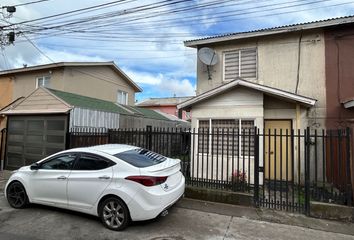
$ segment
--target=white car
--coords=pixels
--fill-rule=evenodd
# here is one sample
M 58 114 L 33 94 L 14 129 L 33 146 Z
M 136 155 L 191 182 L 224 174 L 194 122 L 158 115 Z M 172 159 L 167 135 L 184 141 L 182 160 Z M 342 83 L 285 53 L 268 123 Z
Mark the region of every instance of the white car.
M 71 149 L 57 153 L 29 166 L 23 167 L 14 172 L 8 181 L 5 188 L 5 195 L 10 205 L 15 208 L 22 208 L 31 203 L 43 204 L 77 211 L 98 216 L 106 227 L 113 230 L 123 230 L 131 220 L 135 221 L 146 220 L 155 218 L 161 214 L 165 214 L 167 209 L 177 201 L 184 194 L 185 184 L 185 179 L 180 170 L 180 160 L 168 158 L 145 149 L 128 145 L 110 144 L 91 147 Z

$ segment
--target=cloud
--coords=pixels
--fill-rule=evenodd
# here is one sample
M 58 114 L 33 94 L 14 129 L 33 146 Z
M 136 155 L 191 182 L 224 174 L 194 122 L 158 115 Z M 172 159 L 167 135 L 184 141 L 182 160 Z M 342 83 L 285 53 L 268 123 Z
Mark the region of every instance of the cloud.
M 4 64 L 0 65 L 0 69 L 13 68 L 22 67 L 24 63 L 29 66 L 52 63 L 51 59 L 55 62 L 68 61 L 89 62 L 93 62 L 108 61 L 111 60 L 102 55 L 93 55 L 77 54 L 77 53 L 64 50 L 60 50 L 50 49 L 44 47 L 40 47 L 41 52 L 38 51 L 34 46 L 27 42 L 23 42 L 14 46 L 10 46 L 6 47 L 4 51 L 7 57 L 8 66 Z M 42 51 L 46 56 L 41 53 Z M 48 55 L 49 59 L 46 57 Z
M 217 5 L 191 11 L 182 11 L 164 15 L 164 11 L 174 11 L 180 7 L 193 9 L 198 4 L 210 4 L 210 0 L 196 0 L 176 5 L 172 5 L 153 10 L 149 13 L 139 13 L 112 17 L 112 18 L 88 22 L 72 29 L 74 32 L 65 35 L 59 30 L 52 36 L 46 32 L 38 33 L 26 33 L 45 54 L 55 61 L 114 61 L 135 81 L 143 87 L 144 91 L 139 97 L 157 96 L 168 95 L 194 95 L 196 72 L 196 49 L 186 48 L 183 44 L 183 40 L 199 38 L 203 36 L 250 30 L 329 18 L 354 14 L 354 4 L 349 4 L 328 8 L 322 7 L 340 3 L 344 3 L 348 0 L 323 1 L 313 4 L 309 1 L 296 0 L 220 1 Z M 19 7 L 10 22 L 19 22 L 109 2 L 111 0 L 94 0 L 78 1 L 62 0 L 60 1 L 48 1 Z M 18 35 L 14 46 L 7 46 L 5 50 L 9 67 L 20 67 L 24 63 L 31 65 L 51 62 L 29 43 L 23 36 Z M 139 1 L 123 1 L 111 7 L 78 15 L 74 15 L 69 18 L 65 16 L 55 19 L 30 23 L 36 25 L 43 26 L 65 21 L 72 19 L 109 13 L 114 11 L 118 12 L 131 7 L 149 4 L 157 3 L 157 0 L 143 0 Z M 18 0 L 3 0 L 3 6 L 27 2 Z M 272 8 L 301 4 L 305 5 L 272 11 Z M 31 26 L 23 25 L 17 31 L 31 30 Z M 0 55 L 0 68 L 7 68 L 2 56 Z M 80 33 L 75 31 L 83 29 L 90 32 Z M 277 14 L 285 11 L 295 11 L 287 14 Z M 318 8 L 314 10 L 301 11 L 301 9 Z M 244 12 L 261 11 L 245 15 Z M 260 7 L 268 4 L 270 7 Z
M 148 72 L 143 72 L 135 71 L 130 69 L 124 68 L 123 71 L 131 78 L 136 82 L 143 87 L 144 92 L 151 97 L 151 95 L 168 97 L 169 96 L 190 96 L 195 95 L 195 90 L 196 86 L 191 82 L 194 82 L 188 79 L 174 78 L 179 74 L 169 73 L 160 73 L 152 74 Z M 138 98 L 141 99 L 145 97 L 141 96 Z
M 166 93 L 167 96 L 194 96 L 195 94 L 195 88 L 188 79 L 184 79 L 180 81 L 175 79 L 171 79 L 164 81 L 158 86 L 161 93 Z
M 144 72 L 136 72 L 126 68 L 121 69 L 134 81 L 139 84 L 156 85 L 161 84 L 161 83 L 163 80 L 163 74 L 159 73 L 155 75 L 150 73 Z

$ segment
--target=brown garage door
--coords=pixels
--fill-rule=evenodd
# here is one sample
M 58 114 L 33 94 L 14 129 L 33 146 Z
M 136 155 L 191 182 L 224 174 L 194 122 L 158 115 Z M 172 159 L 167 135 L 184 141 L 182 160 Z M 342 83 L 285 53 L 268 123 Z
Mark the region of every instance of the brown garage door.
M 5 168 L 8 169 L 16 169 L 22 166 L 31 164 L 49 155 L 65 149 L 66 142 L 67 122 L 67 118 L 66 114 L 61 116 L 9 116 L 8 121 L 8 132 Z

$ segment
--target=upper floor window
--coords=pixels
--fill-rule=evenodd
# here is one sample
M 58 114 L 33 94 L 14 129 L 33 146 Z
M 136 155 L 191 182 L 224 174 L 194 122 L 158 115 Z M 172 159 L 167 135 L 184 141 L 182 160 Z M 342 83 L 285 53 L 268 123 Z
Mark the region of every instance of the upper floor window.
M 128 103 L 128 93 L 123 91 L 118 90 L 117 97 L 117 102 L 121 104 L 127 105 Z
M 235 50 L 224 52 L 224 81 L 229 81 L 233 80 L 238 77 L 248 79 L 257 79 L 257 48 L 249 48 L 245 49 Z
M 49 76 L 40 76 L 42 77 L 37 77 L 36 82 L 36 88 L 43 86 L 44 87 L 49 87 L 50 85 L 50 81 L 51 77 Z

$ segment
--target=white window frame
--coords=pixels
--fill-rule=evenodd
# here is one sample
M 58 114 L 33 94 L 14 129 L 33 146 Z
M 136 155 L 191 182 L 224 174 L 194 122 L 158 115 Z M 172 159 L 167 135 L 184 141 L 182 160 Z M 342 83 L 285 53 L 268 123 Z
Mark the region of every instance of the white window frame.
M 244 157 L 248 157 L 248 155 L 243 156 L 242 153 L 241 148 L 242 150 L 242 143 L 241 139 L 242 133 L 242 121 L 253 121 L 255 127 L 256 125 L 256 119 L 254 118 L 200 118 L 199 120 L 198 118 L 197 128 L 199 131 L 199 121 L 204 121 L 208 120 L 209 122 L 209 139 L 211 139 L 212 135 L 212 120 L 238 120 L 239 122 L 238 126 L 239 132 L 238 147 L 239 151 L 238 152 L 238 156 L 240 159 Z M 204 153 L 204 155 L 212 155 L 211 152 L 212 152 L 211 149 L 212 148 L 211 143 L 212 141 L 210 140 L 209 142 L 208 149 L 207 153 Z M 198 145 L 196 149 L 197 150 L 197 154 L 202 154 L 200 153 L 199 152 L 199 135 L 196 136 L 198 136 L 196 140 L 197 145 Z M 249 156 L 251 159 L 255 157 L 251 155 L 252 156 Z M 222 154 L 217 154 L 219 155 L 221 155 Z M 215 155 L 217 155 L 216 154 L 212 154 Z
M 125 105 L 128 105 L 128 98 L 129 96 L 127 92 L 120 90 L 118 90 L 117 93 L 117 103 Z M 122 100 L 124 95 L 126 96 L 125 101 L 125 103 L 123 103 L 119 102 L 119 94 L 121 94 Z
M 51 80 L 51 76 L 49 75 L 43 75 L 45 76 L 36 77 L 36 88 L 40 87 L 39 84 L 40 79 L 43 79 L 43 82 L 44 84 L 40 86 L 44 87 L 48 87 L 50 83 Z
M 223 51 L 222 54 L 222 75 L 222 81 L 225 82 L 230 82 L 230 80 L 225 80 L 225 57 L 226 53 L 231 52 L 238 51 L 239 55 L 239 69 L 238 73 L 239 73 L 237 77 L 238 77 L 242 78 L 241 69 L 242 68 L 241 63 L 241 51 L 249 50 L 254 49 L 256 50 L 256 77 L 254 78 L 246 78 L 244 79 L 257 80 L 258 78 L 258 47 L 250 47 L 246 48 L 240 48 L 229 50 Z

